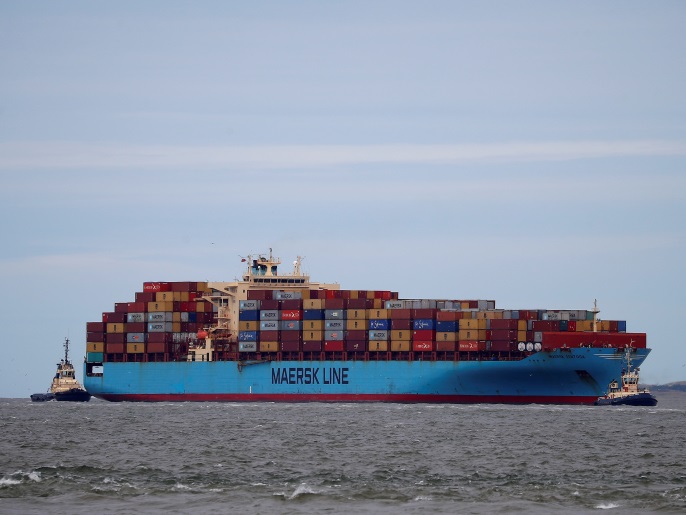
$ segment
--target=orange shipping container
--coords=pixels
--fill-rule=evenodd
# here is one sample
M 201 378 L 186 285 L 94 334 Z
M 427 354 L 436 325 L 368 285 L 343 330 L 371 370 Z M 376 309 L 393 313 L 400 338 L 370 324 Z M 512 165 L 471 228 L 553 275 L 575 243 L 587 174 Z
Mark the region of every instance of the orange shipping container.
M 87 342 L 87 352 L 104 352 L 104 343 L 102 342 Z
M 310 310 L 324 309 L 324 299 L 311 299 L 307 300 L 303 300 L 303 305 L 304 309 L 309 310 Z
M 390 341 L 391 347 L 391 351 L 396 352 L 410 352 L 411 344 L 409 340 L 401 340 L 403 341 L 395 340 Z
M 109 333 L 124 333 L 126 324 L 120 323 L 108 323 L 106 326 L 106 332 Z
M 302 326 L 303 330 L 310 330 L 319 331 L 323 330 L 324 326 L 324 321 L 322 320 L 304 320 L 306 321 L 302 321 Z
M 145 352 L 145 344 L 143 343 L 127 343 L 126 349 L 128 354 L 140 354 Z
M 412 335 L 413 331 L 411 330 L 391 330 L 390 334 L 391 340 L 402 341 L 409 341 L 412 339 Z
M 367 314 L 369 319 L 388 319 L 389 317 L 388 310 L 384 309 L 370 309 Z M 381 300 L 379 299 L 374 299 L 377 300 Z
M 174 292 L 169 291 L 167 292 L 157 292 L 155 296 L 155 298 L 156 302 L 160 302 L 173 301 L 174 299 Z
M 278 352 L 279 348 L 279 342 L 275 341 L 268 341 L 263 342 L 259 342 L 259 348 L 260 352 Z
M 453 332 L 436 332 L 435 340 L 438 342 L 455 342 L 457 338 L 457 333 Z
M 346 315 L 347 313 L 347 319 L 350 320 L 365 320 L 367 317 L 367 310 L 363 309 L 348 309 Z
M 173 301 L 167 301 L 165 302 L 148 302 L 148 312 L 173 312 Z
M 387 352 L 388 350 L 388 341 L 370 341 L 369 344 L 369 351 L 374 352 Z
M 358 320 L 352 319 L 354 320 L 347 320 L 346 323 L 346 329 L 351 330 L 367 330 L 368 328 L 368 320 Z
M 486 340 L 486 330 L 461 329 L 460 329 L 458 333 L 458 341 L 475 340 Z

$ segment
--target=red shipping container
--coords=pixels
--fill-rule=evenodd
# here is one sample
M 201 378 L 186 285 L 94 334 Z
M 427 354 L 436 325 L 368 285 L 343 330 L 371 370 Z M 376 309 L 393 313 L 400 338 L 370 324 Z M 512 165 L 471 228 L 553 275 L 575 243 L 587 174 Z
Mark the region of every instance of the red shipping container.
M 436 309 L 412 309 L 412 319 L 435 319 L 437 311 Z
M 87 332 L 104 332 L 105 330 L 105 324 L 101 322 L 87 322 L 86 327 Z
M 124 353 L 125 344 L 123 343 L 107 343 L 105 347 L 105 352 L 107 353 L 116 354 L 120 354 Z
M 284 310 L 302 310 L 303 306 L 303 301 L 300 299 L 287 299 L 285 300 L 281 300 L 279 309 Z
M 302 311 L 298 310 L 282 310 L 281 313 L 281 320 L 302 320 Z
M 147 309 L 147 304 L 143 302 L 131 302 L 133 303 L 128 303 L 127 306 L 128 313 L 134 313 L 145 312 Z
M 309 298 L 313 300 L 324 298 L 322 295 L 322 290 L 309 290 Z
M 260 306 L 260 310 L 279 310 L 280 308 L 280 301 L 273 299 L 265 299 L 261 301 Z
M 510 329 L 492 329 L 490 332 L 490 339 L 496 341 L 516 341 L 518 336 L 518 331 Z
M 345 300 L 341 298 L 329 298 L 327 297 L 324 301 L 324 309 L 331 310 L 335 310 L 344 309 Z
M 646 348 L 647 344 L 646 333 L 618 333 L 586 332 L 542 332 L 542 350 L 552 350 L 558 348 L 567 348 L 590 347 L 596 348 L 605 347 L 617 348 L 621 349 L 625 347 L 642 348 Z
M 346 339 L 351 340 L 361 340 L 363 341 L 367 339 L 367 331 L 363 330 L 348 330 L 346 333 Z
M 574 320 L 570 320 L 568 323 L 568 331 L 573 332 L 577 331 L 576 330 L 577 322 Z
M 125 334 L 123 333 L 109 333 L 105 334 L 105 342 L 109 344 L 110 343 L 125 343 Z
M 435 341 L 413 341 L 413 351 L 418 352 L 422 352 L 431 351 L 435 350 Z
M 646 333 L 609 333 L 608 338 L 609 342 L 612 347 L 619 348 L 629 347 L 636 348 L 647 348 L 647 337 Z
M 135 297 L 136 302 L 142 302 L 146 304 L 146 306 L 148 302 L 154 302 L 156 299 L 156 293 L 154 292 L 136 292 Z
M 413 332 L 413 341 L 430 341 L 435 340 L 435 331 L 431 330 L 417 330 Z
M 395 320 L 411 320 L 412 316 L 411 317 L 412 313 L 410 309 L 389 309 L 389 315 L 390 319 Z
M 325 341 L 324 344 L 324 351 L 327 352 L 341 352 L 344 350 L 344 346 L 345 342 L 341 340 L 342 341 Z
M 297 352 L 301 350 L 301 342 L 298 340 L 294 341 L 281 341 L 280 343 L 280 347 L 283 352 Z
M 340 290 L 341 292 L 341 298 L 345 300 L 347 300 L 351 298 L 351 291 L 349 290 Z
M 193 290 L 197 289 L 197 283 L 183 282 L 171 282 L 171 291 L 176 292 L 189 292 Z
M 456 349 L 456 342 L 442 341 L 436 343 L 436 350 L 439 352 L 454 352 Z
M 115 312 L 118 313 L 124 313 L 124 314 L 128 313 L 128 303 L 115 303 L 114 308 L 115 306 Z
M 538 332 L 555 332 L 559 331 L 559 321 L 553 320 L 537 320 L 533 322 L 532 327 L 533 331 Z
M 130 322 L 132 323 L 127 323 L 126 327 L 126 331 L 130 333 L 140 333 L 145 332 L 147 328 L 147 324 L 144 322 Z
M 169 283 L 165 282 L 144 282 L 144 292 L 162 292 L 171 291 L 171 287 Z
M 461 351 L 486 351 L 486 341 L 466 340 L 462 341 L 458 342 L 458 349 Z
M 304 352 L 321 352 L 322 350 L 323 344 L 322 346 L 322 341 L 303 341 L 303 343 L 302 348 Z
M 273 341 L 280 341 L 280 331 L 259 331 L 259 337 L 260 341 L 266 342 Z M 296 331 L 284 331 L 291 333 L 300 334 Z
M 281 331 L 280 336 L 280 341 L 298 341 L 298 342 L 302 340 L 302 332 L 293 330 L 289 330 L 287 331 Z M 270 340 L 262 340 L 265 341 L 272 341 Z M 264 338 L 261 335 L 260 338 Z
M 108 313 L 103 313 L 103 323 L 125 323 L 127 317 L 125 313 L 106 312 Z
M 189 295 L 188 300 L 191 302 L 197 300 L 195 299 L 200 299 L 203 295 L 203 293 L 195 292 L 189 292 Z
M 87 332 L 87 336 L 86 341 L 89 342 L 103 342 L 105 341 L 104 336 L 105 335 L 104 331 L 98 331 L 94 332 Z
M 362 352 L 367 351 L 367 342 L 363 340 L 349 340 L 344 342 L 345 344 L 345 350 L 348 352 Z
M 148 342 L 147 345 L 147 352 L 150 353 L 162 353 L 166 352 L 166 344 L 162 342 Z
M 438 311 L 436 314 L 436 320 L 439 321 L 454 321 L 457 319 L 456 316 L 456 312 L 454 311 Z
M 345 309 L 367 309 L 368 303 L 367 299 L 361 298 L 356 299 L 350 299 L 346 301 L 345 305 Z
M 273 297 L 273 290 L 251 290 L 253 289 L 247 291 L 247 300 L 271 300 Z M 272 309 L 278 309 L 277 307 Z
M 517 343 L 509 341 L 499 341 L 495 340 L 491 342 L 491 346 L 490 350 L 493 352 L 509 352 L 517 350 Z
M 503 330 L 507 329 L 516 331 L 518 328 L 518 320 L 514 319 L 491 319 L 490 322 L 490 328 L 493 332 L 493 330 Z
M 325 292 L 325 299 L 329 300 L 330 299 L 342 299 L 341 291 L 339 290 L 324 290 Z M 333 309 L 343 309 L 342 307 L 340 308 L 330 308 Z
M 152 333 L 147 333 L 148 343 L 171 343 L 173 340 L 173 333 L 157 332 L 150 332 Z
M 609 321 L 609 331 L 613 333 L 615 333 L 619 331 L 619 326 L 618 321 Z
M 413 321 L 409 319 L 391 319 L 391 330 L 411 330 L 413 327 Z

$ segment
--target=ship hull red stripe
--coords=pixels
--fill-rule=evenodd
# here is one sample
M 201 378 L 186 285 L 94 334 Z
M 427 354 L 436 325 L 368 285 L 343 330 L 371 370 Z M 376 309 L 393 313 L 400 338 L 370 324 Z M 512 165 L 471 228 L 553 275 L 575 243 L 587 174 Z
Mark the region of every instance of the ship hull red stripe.
M 108 401 L 119 402 L 125 401 L 136 402 L 289 402 L 347 402 L 351 403 L 364 402 L 423 403 L 441 403 L 464 404 L 489 403 L 496 404 L 555 404 L 592 405 L 598 397 L 580 396 L 483 396 L 461 395 L 399 394 L 392 395 L 382 394 L 99 394 L 95 396 Z

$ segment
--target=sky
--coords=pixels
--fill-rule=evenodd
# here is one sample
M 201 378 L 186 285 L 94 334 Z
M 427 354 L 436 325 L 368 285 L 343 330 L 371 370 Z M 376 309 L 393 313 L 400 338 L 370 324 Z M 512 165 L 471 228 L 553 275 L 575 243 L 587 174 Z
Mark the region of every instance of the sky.
M 596 298 L 602 319 L 626 320 L 628 331 L 647 333 L 652 353 L 640 370 L 643 383 L 686 381 L 686 279 L 686 33 L 686 3 L 679 1 L 398 1 L 296 2 L 269 1 L 29 2 L 6 0 L 0 3 L 0 344 L 0 397 L 23 397 L 48 388 L 66 336 L 71 340 L 71 359 L 80 364 L 85 353 L 86 321 L 97 321 L 118 302 L 131 302 L 144 281 L 231 281 L 242 274 L 241 256 L 273 249 L 286 265 L 300 255 L 313 280 L 340 283 L 342 288 L 396 290 L 402 298 L 491 299 L 502 309 L 591 309 Z

